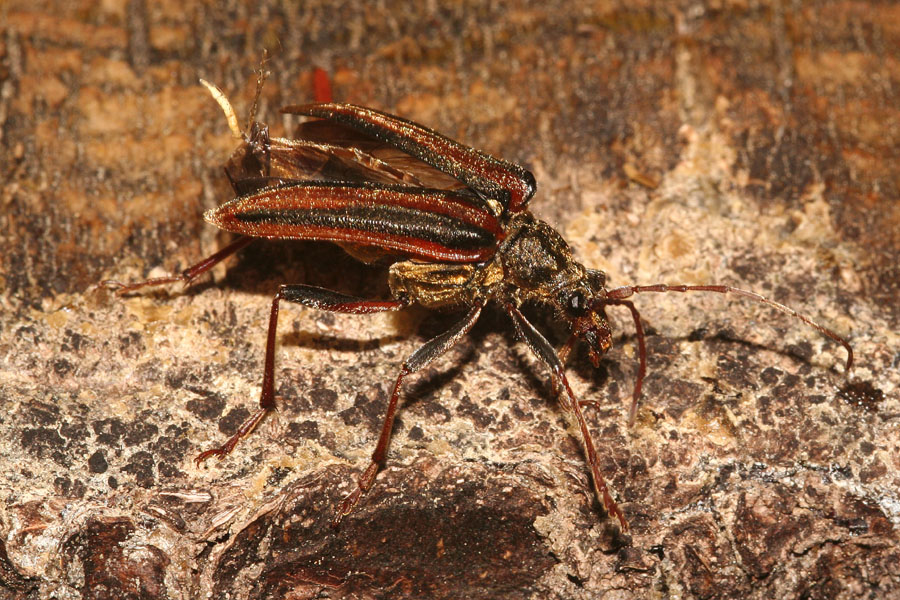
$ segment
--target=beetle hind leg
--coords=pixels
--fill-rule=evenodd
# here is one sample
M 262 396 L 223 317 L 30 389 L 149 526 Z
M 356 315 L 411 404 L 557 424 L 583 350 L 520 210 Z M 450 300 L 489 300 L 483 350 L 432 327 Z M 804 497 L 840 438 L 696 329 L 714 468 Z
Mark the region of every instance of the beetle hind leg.
M 274 391 L 274 359 L 279 309 L 282 300 L 333 312 L 360 314 L 398 310 L 407 306 L 410 302 L 404 299 L 390 300 L 367 300 L 308 285 L 298 284 L 281 286 L 273 299 L 267 336 L 264 372 L 261 395 L 258 409 L 246 420 L 242 423 L 235 434 L 223 445 L 200 453 L 194 461 L 198 464 L 213 456 L 221 458 L 230 453 L 241 439 L 250 434 L 269 412 L 273 411 L 276 407 Z
M 103 280 L 98 285 L 113 290 L 117 295 L 122 296 L 146 287 L 154 287 L 181 282 L 187 286 L 198 277 L 252 242 L 254 238 L 246 236 L 241 236 L 233 242 L 215 253 L 182 271 L 181 273 L 163 277 L 153 278 L 142 281 L 127 283 L 111 280 Z

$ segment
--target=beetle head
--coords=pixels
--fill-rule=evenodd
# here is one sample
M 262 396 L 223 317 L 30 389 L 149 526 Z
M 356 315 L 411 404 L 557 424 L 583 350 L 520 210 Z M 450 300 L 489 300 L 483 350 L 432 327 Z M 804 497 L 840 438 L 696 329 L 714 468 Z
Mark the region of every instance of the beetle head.
M 600 300 L 605 294 L 605 286 L 606 274 L 600 270 L 586 269 L 585 275 L 576 286 L 562 290 L 557 299 L 557 303 L 572 325 L 572 334 L 583 340 L 589 345 L 589 354 L 592 364 L 597 368 L 601 357 L 611 346 L 611 330 L 603 309 L 604 305 Z
M 572 324 L 572 334 L 588 343 L 591 360 L 596 366 L 611 344 L 611 331 L 604 312 L 606 274 L 601 271 L 586 268 L 575 259 L 571 249 L 559 233 L 548 224 L 536 219 L 528 213 L 519 213 L 511 225 L 509 237 L 501 246 L 501 256 L 504 272 L 504 279 L 522 300 L 535 300 L 553 305 L 561 316 Z

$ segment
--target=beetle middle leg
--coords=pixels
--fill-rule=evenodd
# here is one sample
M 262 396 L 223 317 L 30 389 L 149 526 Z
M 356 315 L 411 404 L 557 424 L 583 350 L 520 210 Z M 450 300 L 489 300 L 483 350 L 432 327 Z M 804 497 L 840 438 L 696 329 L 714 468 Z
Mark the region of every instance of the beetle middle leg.
M 486 301 L 480 300 L 474 304 L 465 317 L 445 332 L 431 339 L 412 354 L 403 364 L 392 390 L 379 439 L 368 466 L 358 479 L 357 487 L 339 503 L 331 526 L 336 527 L 340 522 L 353 508 L 364 494 L 371 488 L 378 471 L 385 461 L 403 380 L 406 376 L 423 368 L 454 346 L 475 324 Z
M 231 452 L 239 440 L 251 433 L 263 418 L 275 408 L 274 385 L 274 359 L 279 307 L 282 300 L 300 304 L 318 309 L 341 313 L 362 314 L 399 310 L 409 305 L 409 301 L 405 299 L 385 300 L 367 300 L 304 284 L 282 285 L 273 299 L 267 339 L 264 372 L 259 408 L 244 421 L 233 436 L 222 446 L 205 451 L 198 455 L 195 460 L 198 464 L 213 456 L 222 457 Z

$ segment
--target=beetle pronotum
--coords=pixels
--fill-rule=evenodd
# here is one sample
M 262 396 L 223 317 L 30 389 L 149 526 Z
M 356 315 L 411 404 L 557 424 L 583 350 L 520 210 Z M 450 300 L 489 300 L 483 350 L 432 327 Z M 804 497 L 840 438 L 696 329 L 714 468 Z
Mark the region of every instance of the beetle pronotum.
M 630 285 L 607 289 L 605 272 L 581 266 L 558 231 L 526 210 L 537 186 L 530 171 L 461 144 L 416 123 L 365 107 L 331 102 L 283 107 L 281 112 L 318 118 L 300 125 L 295 139 L 269 137 L 267 126 L 252 119 L 246 133 L 241 131 L 230 103 L 218 87 L 202 82 L 222 107 L 233 135 L 243 141 L 224 169 L 238 197 L 206 213 L 206 221 L 241 236 L 220 251 L 177 275 L 130 284 L 104 282 L 122 294 L 147 286 L 191 281 L 256 238 L 303 239 L 335 242 L 359 259 L 389 258 L 390 299 L 365 299 L 303 284 L 281 285 L 271 304 L 260 406 L 223 445 L 201 453 L 196 461 L 227 455 L 274 407 L 274 355 L 279 307 L 282 300 L 328 311 L 358 314 L 398 310 L 416 303 L 429 308 L 464 308 L 465 314 L 450 329 L 425 343 L 403 363 L 392 389 L 377 445 L 354 490 L 339 503 L 332 524 L 337 525 L 371 487 L 386 457 L 403 381 L 454 346 L 472 327 L 491 300 L 506 312 L 529 349 L 549 368 L 562 406 L 572 413 L 579 430 L 597 498 L 625 530 L 629 525 L 602 477 L 594 441 L 563 367 L 577 341 L 585 340 L 594 366 L 612 344 L 611 330 L 604 311 L 608 305 L 628 308 L 635 324 L 639 364 L 628 420 L 633 423 L 646 371 L 646 348 L 640 316 L 630 297 L 641 292 L 711 292 L 736 295 L 765 304 L 803 322 L 846 348 L 846 372 L 852 368 L 853 352 L 847 340 L 796 311 L 753 292 L 726 285 Z M 568 339 L 558 353 L 519 309 L 528 301 L 551 306 L 572 328 Z

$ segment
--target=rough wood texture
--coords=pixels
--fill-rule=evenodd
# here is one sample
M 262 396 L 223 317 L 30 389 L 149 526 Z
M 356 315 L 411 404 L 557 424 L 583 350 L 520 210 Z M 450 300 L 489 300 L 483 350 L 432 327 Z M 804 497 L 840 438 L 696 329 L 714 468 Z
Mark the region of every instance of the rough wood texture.
M 0 456 L 0 598 L 233 598 L 598 598 L 843 598 L 900 596 L 898 533 L 900 522 L 900 352 L 900 7 L 894 2 L 611 2 L 596 10 L 552 2 L 403 6 L 305 2 L 218 7 L 200 2 L 13 2 L 0 4 Z M 336 98 L 391 110 L 533 169 L 541 186 L 532 210 L 559 226 L 586 264 L 609 271 L 613 283 L 727 282 L 769 294 L 851 337 L 859 362 L 849 386 L 843 378 L 844 351 L 798 323 L 758 306 L 711 295 L 650 295 L 637 300 L 650 329 L 650 374 L 637 424 L 627 429 L 624 414 L 636 370 L 635 342 L 627 314 L 616 315 L 617 345 L 596 372 L 580 353 L 570 367 L 577 393 L 602 405 L 589 411 L 610 480 L 634 529 L 619 537 L 595 503 L 578 444 L 551 396 L 546 374 L 516 342 L 502 314 L 489 312 L 464 343 L 412 382 L 385 470 L 368 498 L 337 532 L 327 526 L 336 499 L 347 490 L 372 449 L 388 387 L 404 357 L 450 318 L 416 311 L 369 317 L 335 316 L 289 307 L 282 322 L 277 372 L 280 413 L 224 461 L 196 468 L 195 453 L 224 440 L 258 398 L 269 298 L 281 282 L 310 282 L 368 295 L 385 294 L 382 274 L 320 244 L 256 244 L 193 289 L 119 299 L 90 287 L 104 277 L 131 280 L 184 267 L 227 241 L 199 218 L 203 210 L 231 197 L 220 168 L 233 146 L 220 111 L 196 81 L 201 76 L 220 85 L 246 116 L 263 47 L 273 53 L 261 114 L 278 133 L 286 127 L 276 107 L 310 98 L 313 65 L 332 73 Z

